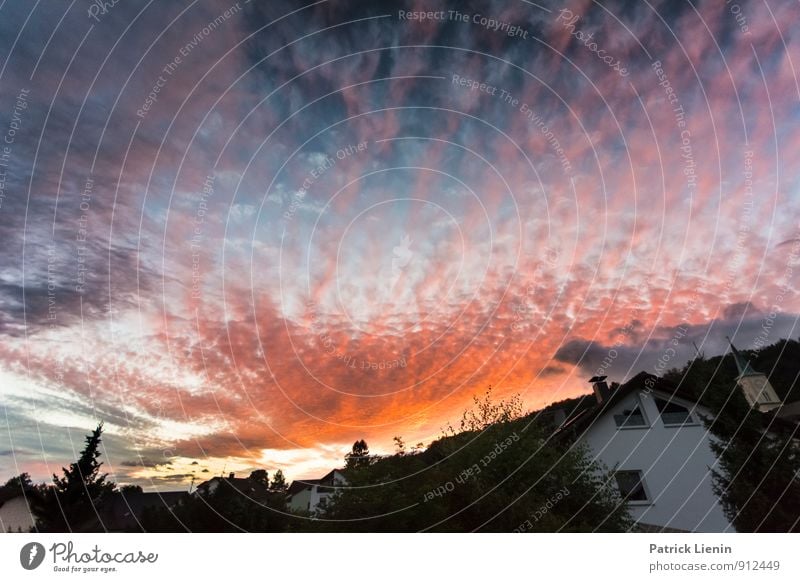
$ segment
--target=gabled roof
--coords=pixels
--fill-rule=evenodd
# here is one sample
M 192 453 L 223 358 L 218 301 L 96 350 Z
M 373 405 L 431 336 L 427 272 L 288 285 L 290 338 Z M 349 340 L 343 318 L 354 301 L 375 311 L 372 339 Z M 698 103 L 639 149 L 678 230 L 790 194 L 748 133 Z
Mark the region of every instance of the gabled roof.
M 682 385 L 678 385 L 657 376 L 645 372 L 641 372 L 630 380 L 611 392 L 610 396 L 602 403 L 580 411 L 575 414 L 556 430 L 557 435 L 565 434 L 574 431 L 579 435 L 585 432 L 599 416 L 609 411 L 618 403 L 631 394 L 637 392 L 657 392 L 689 402 L 697 405 L 697 397 Z M 781 417 L 781 410 L 785 407 L 780 407 L 768 412 L 753 411 L 759 414 L 769 426 L 773 426 L 788 430 L 794 430 L 795 426 L 791 419 Z
M 321 480 L 319 479 L 305 479 L 303 480 L 297 480 L 293 481 L 287 491 L 287 495 L 291 496 L 296 494 L 304 490 L 320 484 Z
M 293 481 L 287 491 L 287 495 L 292 496 L 306 489 L 316 486 L 322 487 L 326 490 L 336 487 L 335 476 L 338 472 L 344 478 L 344 474 L 343 470 L 337 469 L 333 469 L 321 478 L 319 479 L 305 479 Z
M 641 372 L 627 382 L 611 392 L 609 397 L 602 403 L 581 411 L 576 414 L 555 432 L 563 433 L 573 430 L 582 433 L 591 426 L 595 419 L 612 409 L 616 404 L 624 399 L 630 394 L 642 391 L 651 392 L 655 391 L 696 404 L 696 398 L 684 388 L 664 379 L 645 372 Z
M 265 484 L 247 477 L 239 478 L 231 476 L 225 477 L 218 476 L 210 479 L 197 486 L 195 493 L 206 495 L 218 491 L 233 491 L 251 498 L 261 498 L 269 493 L 269 487 Z

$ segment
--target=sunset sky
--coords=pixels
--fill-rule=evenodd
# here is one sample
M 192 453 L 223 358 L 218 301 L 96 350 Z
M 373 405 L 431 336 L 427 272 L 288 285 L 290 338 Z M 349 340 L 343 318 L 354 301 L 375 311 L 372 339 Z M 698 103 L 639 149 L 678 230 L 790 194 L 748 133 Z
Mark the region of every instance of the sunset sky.
M 708 355 L 723 353 L 727 334 L 743 349 L 798 336 L 800 233 L 800 7 L 787 1 L 541 2 L 170 1 L 122 0 L 102 10 L 92 1 L 0 1 L 0 479 L 25 471 L 40 481 L 74 458 L 97 421 L 105 422 L 105 467 L 117 482 L 175 490 L 219 472 L 282 468 L 289 477 L 319 477 L 338 464 L 355 439 L 365 438 L 374 452 L 389 452 L 396 434 L 409 444 L 428 443 L 490 384 L 498 397 L 520 393 L 529 409 L 589 391 L 587 379 L 606 363 L 612 380 L 684 364 L 698 346 Z

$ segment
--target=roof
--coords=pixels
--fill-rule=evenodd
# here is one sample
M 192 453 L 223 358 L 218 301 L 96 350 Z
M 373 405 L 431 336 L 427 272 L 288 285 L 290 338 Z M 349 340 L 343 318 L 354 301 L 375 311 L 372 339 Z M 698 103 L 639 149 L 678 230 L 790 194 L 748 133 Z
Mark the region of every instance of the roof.
M 558 429 L 557 434 L 571 430 L 576 430 L 581 433 L 590 427 L 594 420 L 612 408 L 631 393 L 643 391 L 649 392 L 656 391 L 685 400 L 696 403 L 694 395 L 684 388 L 660 377 L 645 372 L 641 372 L 627 382 L 611 392 L 609 397 L 601 404 L 597 404 L 593 407 L 585 409 L 579 412 Z
M 317 479 L 303 479 L 293 481 L 287 491 L 287 495 L 292 496 L 306 489 L 316 486 L 328 489 L 336 487 L 335 476 L 337 472 L 344 477 L 344 472 L 339 469 L 333 469 L 321 478 Z
M 595 419 L 609 411 L 618 403 L 630 394 L 636 392 L 658 392 L 696 404 L 698 398 L 682 384 L 678 385 L 657 376 L 645 372 L 641 372 L 612 392 L 610 396 L 602 403 L 575 413 L 562 426 L 557 429 L 556 434 L 565 434 L 574 430 L 581 434 L 591 427 Z M 794 430 L 795 426 L 790 417 L 782 418 L 781 407 L 768 412 L 758 412 L 769 427 L 781 428 L 787 430 Z
M 319 485 L 322 479 L 305 479 L 303 480 L 297 480 L 293 481 L 287 491 L 287 494 L 291 496 L 296 494 L 315 485 Z
M 262 496 L 268 493 L 268 486 L 252 479 L 248 477 L 240 478 L 230 476 L 226 477 L 217 476 L 198 485 L 195 491 L 205 494 L 213 493 L 219 487 L 229 487 L 236 491 L 249 497 L 256 496 Z

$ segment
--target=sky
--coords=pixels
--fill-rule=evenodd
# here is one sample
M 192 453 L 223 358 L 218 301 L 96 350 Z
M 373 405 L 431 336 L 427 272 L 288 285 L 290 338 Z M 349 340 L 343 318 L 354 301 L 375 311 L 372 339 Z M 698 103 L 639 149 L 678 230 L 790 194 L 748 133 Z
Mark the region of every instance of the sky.
M 104 421 L 104 467 L 115 481 L 172 491 L 222 472 L 282 469 L 290 478 L 317 477 L 339 465 L 355 439 L 365 438 L 374 452 L 390 452 L 393 437 L 427 445 L 489 386 L 497 399 L 519 394 L 528 409 L 589 392 L 588 377 L 600 372 L 620 382 L 642 370 L 658 372 L 684 364 L 699 349 L 708 355 L 724 353 L 728 334 L 740 348 L 755 348 L 797 335 L 800 229 L 799 32 L 797 4 L 783 1 L 461 2 L 116 1 L 3 0 L 0 8 L 0 481 L 25 470 L 41 481 L 75 458 L 89 429 Z

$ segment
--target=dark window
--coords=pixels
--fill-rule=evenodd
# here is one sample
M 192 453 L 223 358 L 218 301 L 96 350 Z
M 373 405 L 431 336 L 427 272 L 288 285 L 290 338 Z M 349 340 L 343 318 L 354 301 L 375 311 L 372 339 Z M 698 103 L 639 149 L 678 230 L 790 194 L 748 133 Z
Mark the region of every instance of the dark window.
M 617 427 L 646 426 L 646 422 L 643 414 L 639 406 L 634 407 L 636 408 L 623 410 L 621 414 L 614 415 L 614 419 Z
M 642 475 L 640 471 L 617 471 L 615 475 L 619 490 L 622 497 L 628 501 L 648 501 L 647 496 L 642 479 Z
M 658 398 L 655 398 L 655 403 L 664 424 L 669 425 L 690 423 L 694 422 L 689 410 L 685 407 L 673 401 L 669 401 Z

